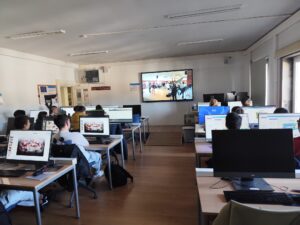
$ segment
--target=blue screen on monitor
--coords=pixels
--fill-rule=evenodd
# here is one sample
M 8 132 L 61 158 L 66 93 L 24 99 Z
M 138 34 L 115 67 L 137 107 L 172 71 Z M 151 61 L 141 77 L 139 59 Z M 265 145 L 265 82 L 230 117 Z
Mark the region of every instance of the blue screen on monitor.
M 199 124 L 204 124 L 205 122 L 205 115 L 226 115 L 229 111 L 231 109 L 227 106 L 199 106 L 198 109 L 198 118 Z

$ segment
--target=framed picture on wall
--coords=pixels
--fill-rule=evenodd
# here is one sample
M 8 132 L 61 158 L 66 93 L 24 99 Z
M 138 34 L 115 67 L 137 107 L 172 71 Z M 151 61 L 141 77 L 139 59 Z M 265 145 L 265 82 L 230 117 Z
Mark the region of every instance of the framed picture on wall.
M 46 100 L 48 104 L 51 103 L 51 105 L 56 105 L 58 104 L 57 99 L 57 86 L 55 85 L 38 85 L 37 88 L 38 88 L 38 92 L 39 104 L 42 105 L 46 105 Z

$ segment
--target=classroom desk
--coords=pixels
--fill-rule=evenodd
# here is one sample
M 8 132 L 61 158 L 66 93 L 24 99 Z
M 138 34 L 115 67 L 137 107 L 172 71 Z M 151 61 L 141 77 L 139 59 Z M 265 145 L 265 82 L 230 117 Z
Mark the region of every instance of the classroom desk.
M 9 189 L 18 190 L 29 191 L 33 192 L 34 199 L 35 211 L 36 221 L 37 225 L 42 225 L 41 214 L 40 209 L 39 196 L 38 191 L 64 175 L 72 170 L 73 174 L 73 180 L 76 208 L 75 206 L 76 214 L 76 218 L 80 218 L 79 200 L 78 195 L 78 190 L 76 174 L 76 165 L 77 161 L 78 160 L 74 159 L 54 158 L 50 158 L 57 163 L 62 165 L 63 167 L 56 171 L 45 179 L 41 181 L 26 178 L 26 176 L 30 176 L 33 172 L 29 172 L 24 175 L 20 177 L 0 177 L 0 189 Z
M 96 152 L 106 151 L 108 164 L 109 178 L 109 186 L 112 191 L 113 188 L 112 184 L 111 169 L 111 165 L 110 150 L 117 145 L 120 144 L 121 148 L 121 157 L 122 167 L 125 167 L 124 158 L 123 146 L 122 142 L 123 138 L 123 135 L 110 135 L 110 138 L 114 140 L 109 144 L 90 144 L 89 146 L 85 147 L 86 150 L 91 151 L 98 151 Z
M 140 122 L 141 120 L 141 124 L 143 128 L 143 138 L 145 144 L 147 139 L 147 138 L 150 133 L 149 117 L 141 117 Z M 147 128 L 147 134 L 146 131 L 146 126 Z
M 137 124 L 133 125 L 129 128 L 123 128 L 123 132 L 126 133 L 126 132 L 129 133 L 131 132 L 132 138 L 132 144 L 133 158 L 135 161 L 135 152 L 136 148 L 135 143 L 135 133 L 138 129 L 139 134 L 140 146 L 140 152 L 144 151 L 143 150 L 143 145 L 141 131 L 141 124 Z
M 225 184 L 229 184 L 226 187 L 218 189 L 209 188 L 221 179 L 214 177 L 196 177 L 199 197 L 199 206 L 203 224 L 209 224 L 209 216 L 216 216 L 220 211 L 227 203 L 225 200 L 223 193 L 224 190 L 233 190 L 230 184 L 224 181 L 221 182 Z M 289 190 L 294 189 L 299 189 L 300 183 L 300 179 L 276 179 L 266 178 L 265 180 L 271 185 L 272 185 L 275 190 L 281 192 L 283 191 L 275 187 L 282 187 L 284 186 L 289 188 Z M 294 206 L 272 205 L 253 204 L 249 204 L 249 205 L 267 210 L 293 210 L 291 209 L 299 210 L 299 207 Z
M 211 157 L 212 155 L 212 144 L 205 141 L 205 139 L 201 138 L 195 138 L 194 144 L 195 144 L 196 163 L 196 167 L 201 167 L 201 158 L 204 157 Z

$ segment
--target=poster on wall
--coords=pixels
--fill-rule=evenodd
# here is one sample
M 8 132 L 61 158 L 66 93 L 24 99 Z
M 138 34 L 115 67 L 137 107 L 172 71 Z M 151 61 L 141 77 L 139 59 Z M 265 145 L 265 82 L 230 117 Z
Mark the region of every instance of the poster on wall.
M 38 85 L 38 92 L 39 104 L 42 105 L 58 105 L 57 96 L 57 86 L 55 85 Z

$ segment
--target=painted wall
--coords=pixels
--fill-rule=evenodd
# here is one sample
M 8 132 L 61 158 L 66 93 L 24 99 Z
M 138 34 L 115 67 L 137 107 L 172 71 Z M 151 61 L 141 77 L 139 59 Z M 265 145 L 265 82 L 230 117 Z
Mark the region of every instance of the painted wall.
M 78 66 L 73 64 L 69 64 L 59 61 L 33 55 L 6 49 L 0 49 L 0 91 L 6 104 L 0 106 L 0 132 L 3 133 L 6 126 L 7 117 L 12 116 L 13 111 L 17 109 L 24 109 L 28 111 L 32 109 L 40 109 L 44 108 L 39 105 L 37 86 L 39 84 L 56 84 L 57 80 L 67 80 L 74 83 L 74 76 L 75 70 Z
M 105 68 L 103 73 L 105 84 L 111 86 L 111 91 L 91 91 L 90 95 L 92 104 L 111 105 L 136 104 L 141 104 L 141 94 L 140 89 L 131 92 L 129 83 L 140 82 L 140 73 L 143 72 L 182 69 L 193 69 L 194 74 L 193 78 L 194 84 L 194 101 L 177 103 L 173 102 L 157 103 L 142 103 L 142 114 L 150 117 L 151 125 L 179 125 L 184 123 L 184 114 L 189 113 L 194 102 L 202 101 L 202 95 L 205 93 L 222 93 L 234 90 L 239 91 L 248 91 L 249 83 L 245 68 L 245 57 L 239 53 L 229 53 L 225 54 L 217 54 L 196 56 L 171 58 L 137 61 L 107 64 L 87 65 L 80 66 L 81 70 L 90 69 Z M 224 57 L 230 56 L 233 58 L 229 64 L 224 64 Z

